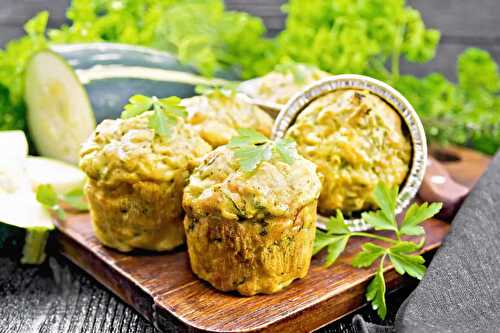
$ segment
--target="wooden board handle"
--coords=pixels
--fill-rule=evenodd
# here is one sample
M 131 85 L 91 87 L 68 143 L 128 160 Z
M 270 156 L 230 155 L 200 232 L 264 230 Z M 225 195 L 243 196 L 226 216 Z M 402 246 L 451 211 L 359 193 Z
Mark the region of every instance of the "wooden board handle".
M 421 199 L 428 202 L 443 202 L 443 208 L 437 216 L 444 220 L 449 221 L 453 218 L 464 199 L 470 191 L 470 188 L 460 184 L 453 180 L 444 166 L 434 158 L 429 157 L 427 168 L 419 193 Z

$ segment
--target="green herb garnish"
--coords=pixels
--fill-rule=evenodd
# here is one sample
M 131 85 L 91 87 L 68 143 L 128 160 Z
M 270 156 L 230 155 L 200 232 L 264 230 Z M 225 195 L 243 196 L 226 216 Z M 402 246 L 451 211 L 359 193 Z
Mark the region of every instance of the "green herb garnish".
M 83 190 L 78 188 L 67 193 L 62 195 L 58 195 L 51 184 L 41 184 L 36 189 L 36 200 L 41 204 L 47 209 L 53 212 L 57 215 L 59 219 L 64 220 L 66 215 L 65 216 L 65 212 L 60 205 L 61 202 L 64 203 L 70 207 L 79 211 L 88 211 L 88 207 Z
M 238 93 L 237 89 L 240 82 L 229 82 L 225 84 L 215 85 L 195 85 L 195 93 L 203 95 L 219 95 L 227 97 L 233 97 Z
M 235 156 L 239 163 L 242 171 L 247 172 L 253 171 L 261 162 L 270 160 L 275 153 L 283 162 L 292 165 L 297 155 L 295 141 L 288 139 L 280 139 L 273 141 L 262 134 L 252 129 L 242 128 L 238 130 L 239 135 L 232 138 L 228 145 L 235 153 Z
M 181 99 L 175 96 L 159 99 L 156 97 L 149 97 L 141 95 L 136 95 L 129 98 L 129 103 L 125 106 L 121 116 L 122 119 L 126 119 L 134 117 L 148 111 L 154 111 L 149 118 L 149 127 L 154 130 L 156 134 L 165 137 L 170 137 L 179 117 L 182 118 L 186 118 L 188 114 L 185 108 L 180 105 Z
M 83 189 L 79 188 L 76 189 L 71 191 L 61 196 L 60 195 L 60 200 L 68 205 L 73 208 L 79 211 L 88 211 L 89 209 L 88 204 L 85 198 L 85 193 L 84 195 Z
M 57 215 L 59 219 L 64 220 L 65 218 L 65 214 L 64 210 L 60 207 L 59 202 L 59 198 L 52 185 L 48 184 L 42 184 L 37 187 L 36 192 L 36 200 L 46 208 L 52 211 Z
M 307 78 L 310 73 L 318 69 L 312 66 L 308 66 L 304 64 L 297 63 L 291 62 L 287 62 L 276 65 L 275 71 L 284 74 L 291 74 L 296 84 L 302 84 L 306 83 Z
M 332 265 L 344 250 L 351 237 L 365 237 L 379 240 L 384 242 L 387 246 L 381 246 L 370 242 L 363 244 L 362 249 L 354 258 L 351 263 L 353 267 L 362 268 L 371 267 L 379 258 L 380 260 L 374 277 L 368 286 L 366 293 L 367 300 L 371 302 L 373 308 L 382 319 L 386 317 L 387 309 L 385 299 L 384 263 L 387 257 L 400 275 L 407 274 L 420 280 L 426 272 L 425 259 L 420 255 L 414 253 L 424 246 L 425 236 L 418 242 L 403 240 L 401 236 L 424 236 L 425 232 L 421 223 L 438 213 L 442 206 L 441 203 L 412 204 L 405 214 L 403 220 L 400 225 L 397 224 L 395 211 L 398 194 L 397 187 L 391 189 L 381 183 L 376 186 L 373 195 L 374 199 L 380 210 L 372 212 L 366 212 L 362 214 L 362 219 L 376 230 L 392 231 L 395 235 L 395 239 L 368 232 L 351 232 L 340 210 L 336 215 L 328 220 L 326 233 L 317 229 L 313 251 L 314 255 L 323 249 L 327 248 L 327 254 L 325 262 L 326 267 Z

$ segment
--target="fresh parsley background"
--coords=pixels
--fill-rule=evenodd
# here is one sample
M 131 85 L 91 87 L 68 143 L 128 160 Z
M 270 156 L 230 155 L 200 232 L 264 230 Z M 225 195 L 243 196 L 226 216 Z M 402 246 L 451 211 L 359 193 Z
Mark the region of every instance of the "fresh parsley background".
M 288 15 L 285 29 L 274 38 L 265 37 L 266 29 L 260 19 L 246 13 L 225 10 L 223 0 L 73 0 L 67 11 L 68 24 L 46 32 L 47 12 L 42 12 L 25 24 L 26 36 L 10 42 L 0 53 L 0 129 L 25 129 L 25 107 L 22 97 L 24 67 L 31 54 L 51 43 L 67 43 L 105 41 L 147 46 L 171 52 L 177 55 L 182 62 L 192 64 L 203 74 L 209 76 L 221 71 L 235 72 L 245 79 L 265 74 L 277 66 L 277 70 L 282 70 L 295 61 L 318 67 L 333 74 L 354 73 L 369 75 L 385 81 L 394 86 L 408 98 L 422 118 L 429 138 L 435 142 L 466 145 L 492 155 L 500 146 L 500 81 L 497 65 L 488 52 L 478 49 L 468 49 L 457 60 L 458 83 L 453 83 L 437 72 L 422 78 L 400 74 L 399 64 L 402 59 L 411 62 L 423 63 L 434 59 L 440 36 L 439 31 L 427 28 L 419 12 L 399 0 L 346 0 L 326 1 L 290 0 L 283 8 Z M 296 78 L 300 80 L 300 70 L 294 70 Z

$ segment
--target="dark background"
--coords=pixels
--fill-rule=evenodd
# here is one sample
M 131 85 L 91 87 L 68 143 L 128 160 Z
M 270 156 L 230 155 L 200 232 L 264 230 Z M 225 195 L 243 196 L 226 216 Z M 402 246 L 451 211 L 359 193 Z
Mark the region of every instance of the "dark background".
M 20 265 L 17 260 L 11 259 L 8 253 L 0 253 L 0 333 L 13 332 L 154 332 L 153 327 L 132 309 L 78 268 L 53 251 L 48 260 L 42 266 L 28 267 Z M 441 43 L 436 57 L 432 62 L 420 65 L 412 64 L 402 64 L 402 72 L 423 75 L 433 71 L 443 72 L 449 79 L 455 79 L 455 69 L 456 57 L 467 47 L 474 46 L 484 48 L 492 53 L 498 63 L 500 59 L 500 0 L 408 0 L 411 5 L 420 10 L 427 25 L 439 29 L 442 33 Z M 49 27 L 56 27 L 65 22 L 64 13 L 70 0 L 0 0 L 0 46 L 9 40 L 23 34 L 22 26 L 24 22 L 38 12 L 46 9 L 51 13 Z M 263 18 L 269 30 L 269 35 L 274 35 L 283 27 L 285 18 L 279 9 L 284 0 L 227 0 L 228 8 L 248 11 Z M 388 296 L 389 313 L 385 323 L 391 323 L 400 304 L 412 289 L 407 287 Z M 322 332 L 352 332 L 351 315 L 323 329 Z M 367 320 L 379 322 L 375 313 L 366 307 L 358 312 Z

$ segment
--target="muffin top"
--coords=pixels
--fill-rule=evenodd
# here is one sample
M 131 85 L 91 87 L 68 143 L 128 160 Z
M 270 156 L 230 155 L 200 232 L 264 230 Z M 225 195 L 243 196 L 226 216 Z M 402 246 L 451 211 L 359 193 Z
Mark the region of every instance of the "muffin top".
M 383 182 L 390 186 L 400 185 L 404 180 L 408 172 L 411 158 L 411 148 L 410 141 L 403 133 L 401 118 L 393 108 L 379 97 L 367 91 L 350 89 L 336 91 L 316 99 L 303 110 L 287 133 L 287 137 L 294 139 L 297 143 L 297 149 L 304 156 L 316 164 L 322 184 L 322 191 L 319 201 L 319 211 L 325 214 L 331 214 L 338 208 L 347 214 L 376 207 L 371 194 L 377 183 Z
M 92 179 L 104 186 L 115 186 L 123 182 L 130 183 L 141 181 L 168 181 L 174 178 L 177 172 L 193 169 L 204 155 L 211 151 L 211 147 L 190 126 L 186 125 L 183 119 L 179 117 L 172 128 L 169 136 L 158 135 L 150 126 L 151 117 L 154 111 L 147 111 L 137 116 L 126 119 L 104 120 L 96 129 L 80 150 L 80 168 Z
M 296 153 L 292 163 L 288 164 L 275 154 L 268 160 L 260 163 L 254 170 L 249 172 L 241 170 L 240 163 L 235 156 L 235 152 L 227 146 L 221 146 L 205 156 L 202 163 L 195 169 L 184 192 L 183 203 L 184 208 L 190 217 L 197 219 L 208 216 L 215 219 L 219 218 L 238 221 L 251 219 L 260 220 L 278 216 L 293 216 L 300 209 L 318 198 L 321 186 L 316 171 L 316 166 Z
M 285 104 L 297 93 L 310 83 L 331 75 L 314 67 L 307 66 L 302 64 L 292 64 L 294 65 L 283 66 L 272 72 L 271 72 L 260 78 L 255 80 L 256 84 L 254 91 L 249 93 L 253 97 L 257 97 L 262 100 L 278 104 Z
M 188 112 L 188 116 L 187 120 L 205 141 L 215 148 L 221 145 L 228 143 L 232 136 L 237 135 L 237 129 L 243 127 L 252 128 L 269 137 L 273 126 L 273 121 L 269 115 L 258 107 L 250 103 L 243 95 L 234 93 L 216 90 L 208 94 L 185 99 L 182 100 L 181 105 L 185 107 Z

